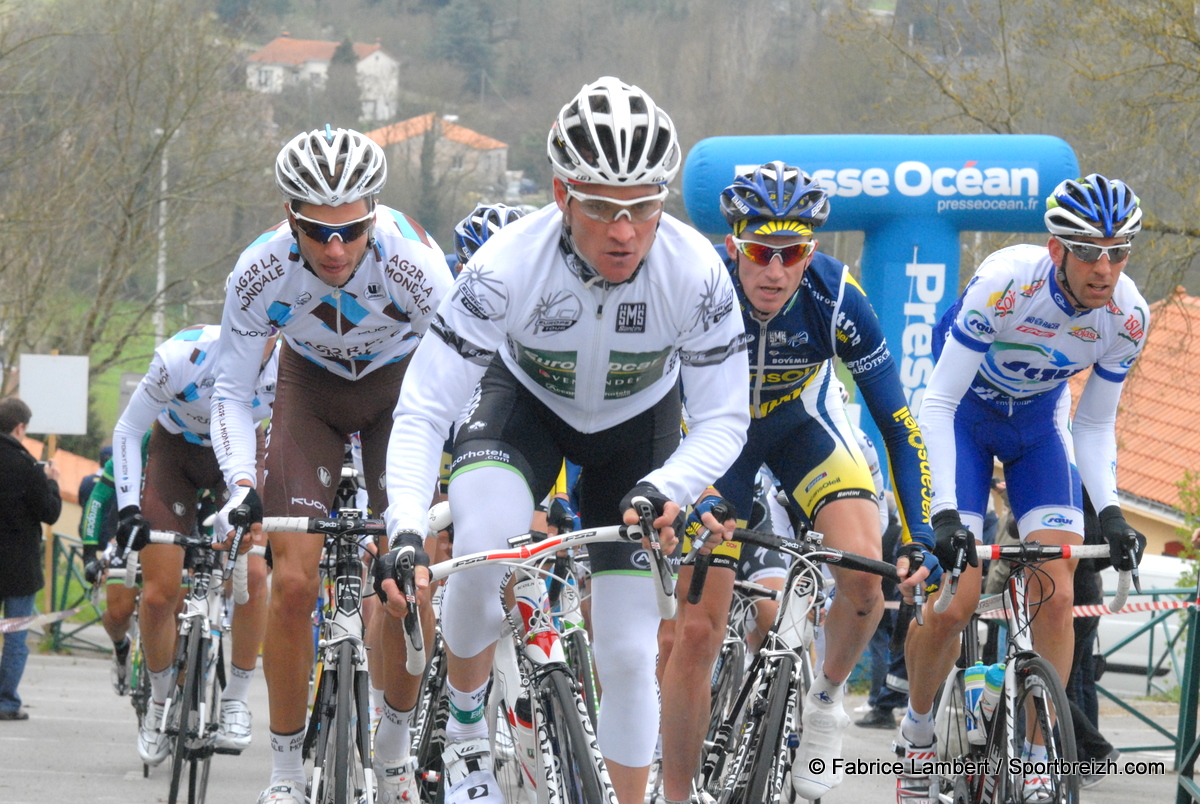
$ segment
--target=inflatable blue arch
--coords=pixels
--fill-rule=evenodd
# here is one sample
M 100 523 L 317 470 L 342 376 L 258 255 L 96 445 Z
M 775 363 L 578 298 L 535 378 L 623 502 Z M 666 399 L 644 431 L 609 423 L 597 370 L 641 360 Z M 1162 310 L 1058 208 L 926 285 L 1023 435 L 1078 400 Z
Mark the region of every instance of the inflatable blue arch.
M 916 411 L 933 365 L 931 342 L 932 326 L 956 298 L 959 285 L 960 231 L 1043 232 L 1044 199 L 1060 181 L 1080 175 L 1072 147 L 1059 138 L 1039 135 L 796 135 L 792 136 L 730 136 L 704 139 L 690 150 L 683 171 L 683 200 L 693 224 L 710 236 L 729 232 L 719 209 L 719 194 L 737 173 L 776 159 L 802 168 L 821 181 L 831 195 L 830 217 L 817 236 L 827 231 L 862 230 L 865 234 L 861 266 L 862 284 L 877 313 L 899 370 L 910 407 Z M 874 424 L 864 417 L 863 427 L 879 442 Z

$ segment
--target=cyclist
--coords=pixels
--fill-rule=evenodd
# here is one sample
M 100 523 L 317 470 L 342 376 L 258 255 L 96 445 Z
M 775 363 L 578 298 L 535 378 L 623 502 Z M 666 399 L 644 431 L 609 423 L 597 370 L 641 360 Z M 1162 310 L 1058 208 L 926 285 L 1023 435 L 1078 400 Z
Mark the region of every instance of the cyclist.
M 81 513 L 81 536 L 85 559 L 85 578 L 93 584 L 99 582 L 104 569 L 124 566 L 124 544 L 119 544 L 117 539 L 108 537 L 109 524 L 115 533 L 117 516 L 116 496 L 113 475 L 113 460 L 111 456 L 105 460 Z M 105 608 L 101 617 L 102 625 L 113 643 L 113 656 L 110 677 L 115 693 L 122 696 L 129 692 L 132 665 L 131 646 L 128 632 L 137 598 L 137 589 L 125 586 L 124 579 L 105 583 Z M 103 561 L 97 557 L 97 551 L 102 551 Z M 143 438 L 143 451 L 147 439 Z
M 668 184 L 680 168 L 681 154 L 674 125 L 645 91 L 610 76 L 587 85 L 561 110 L 547 137 L 555 203 L 503 228 L 467 263 L 446 301 L 402 388 L 390 445 L 388 530 L 394 548 L 420 546 L 426 500 L 444 435 L 481 379 L 481 394 L 457 433 L 449 492 L 459 553 L 505 546 L 506 537 L 528 531 L 535 505 L 552 487 L 565 457 L 581 466 L 580 513 L 585 526 L 637 521 L 628 500 L 637 493 L 656 501 L 665 549 L 673 545 L 677 501 L 690 501 L 731 463 L 744 439 L 748 414 L 727 389 L 747 382 L 743 327 L 733 312 L 733 291 L 726 273 L 704 237 L 662 210 Z M 603 690 L 597 738 L 621 804 L 641 801 L 658 729 L 654 634 L 659 622 L 645 553 L 635 546 L 600 545 L 590 547 L 596 661 Z M 482 705 L 501 617 L 496 598 L 503 570 L 487 569 L 450 579 L 442 606 L 451 710 L 445 758 L 449 802 L 501 801 L 490 767 Z M 679 444 L 681 375 L 689 388 L 689 437 Z M 405 611 L 393 579 L 380 580 L 392 615 Z
M 1143 215 L 1138 198 L 1125 183 L 1095 174 L 1061 183 L 1048 198 L 1044 218 L 1050 236 L 1046 246 L 1015 245 L 986 257 L 956 303 L 941 319 L 934 345 L 941 350 L 926 390 L 920 417 L 934 477 L 933 523 L 943 561 L 949 561 L 949 537 L 964 526 L 979 540 L 995 458 L 1003 462 L 1010 504 L 1022 538 L 1048 544 L 1083 543 L 1082 486 L 1098 508 L 1104 536 L 1116 547 L 1131 533 L 1117 502 L 1115 422 L 1123 380 L 1141 351 L 1148 322 L 1147 304 L 1124 270 Z M 959 652 L 959 635 L 979 601 L 980 573 L 973 560 L 949 609 L 941 616 L 928 609 L 925 626 L 909 630 L 907 649 L 911 701 L 897 741 L 909 757 L 926 757 L 934 750 L 933 699 Z M 1038 650 L 1065 679 L 1070 671 L 1073 645 L 1071 614 L 1075 560 L 1050 561 L 1031 580 L 1030 598 L 1042 601 L 1031 627 Z M 928 778 L 908 776 L 898 778 L 898 800 L 926 798 Z M 1087 368 L 1093 368 L 1068 429 L 1071 400 L 1066 379 Z M 1051 791 L 1037 776 L 1026 779 L 1025 801 L 1043 800 Z M 1025 754 L 1045 760 L 1045 747 L 1026 744 Z
M 523 214 L 521 210 L 502 204 L 490 204 L 481 202 L 454 227 L 454 255 L 447 255 L 447 260 L 456 276 L 481 246 L 501 228 L 521 218 Z
M 219 327 L 199 325 L 184 329 L 156 348 L 147 372 L 133 393 L 113 432 L 114 472 L 118 511 L 118 541 L 124 545 L 139 527 L 190 534 L 196 525 L 198 493 L 206 489 L 224 490 L 209 431 L 209 395 L 212 389 L 214 365 L 220 361 Z M 178 630 L 176 616 L 183 594 L 180 582 L 184 566 L 184 549 L 173 545 L 148 545 L 140 553 L 143 584 L 139 616 L 141 639 L 151 685 L 151 706 L 139 732 L 138 749 L 144 763 L 155 766 L 168 755 L 169 737 L 160 730 L 163 706 L 175 681 L 173 663 Z M 249 745 L 251 725 L 247 697 L 265 627 L 266 597 L 266 564 L 260 557 L 249 558 L 250 602 L 235 608 L 230 675 L 222 700 L 217 746 L 238 752 Z M 259 368 L 255 400 L 258 420 L 270 416 L 276 369 L 274 339 L 268 337 L 266 350 L 260 343 Z M 144 480 L 142 441 L 148 430 L 150 434 Z
M 870 467 L 857 445 L 833 370 L 833 357 L 840 357 L 850 371 L 884 439 L 908 547 L 900 564 L 934 544 L 928 521 L 928 479 L 918 427 L 906 404 L 898 369 L 866 297 L 846 265 L 817 251 L 813 233 L 830 215 L 829 197 L 819 183 L 801 169 L 775 160 L 741 174 L 720 194 L 721 211 L 733 232 L 724 239 L 752 358 L 748 400 L 752 418 L 747 444 L 734 464 L 714 485 L 742 517 L 751 510 L 757 471 L 764 462 L 780 481 L 790 499 L 824 537 L 826 545 L 877 559 L 881 557 L 880 517 Z M 664 796 L 670 802 L 687 801 L 709 718 L 708 700 L 694 691 L 704 688 L 725 634 L 737 560 L 736 543 L 716 548 L 703 597 L 695 607 L 682 600 L 678 617 L 664 628 L 663 720 L 678 725 L 663 734 Z M 884 609 L 879 577 L 832 567 L 838 587 L 826 623 L 827 651 L 803 707 L 803 733 L 792 777 L 798 796 L 817 800 L 841 781 L 833 760 L 841 755 L 842 732 L 850 721 L 842 705 L 842 686 L 865 649 Z M 693 568 L 685 565 L 680 572 L 680 585 L 689 585 Z M 910 587 L 930 571 L 925 567 L 905 582 Z M 695 386 L 684 385 L 690 400 Z
M 346 436 L 359 431 L 366 484 L 372 510 L 385 509 L 384 466 L 391 415 L 407 363 L 452 279 L 437 244 L 412 217 L 376 202 L 388 174 L 382 148 L 358 131 L 328 127 L 296 135 L 280 150 L 275 163 L 275 183 L 286 200 L 285 219 L 244 250 L 229 279 L 222 321 L 223 354 L 212 399 L 214 443 L 226 481 L 235 492 L 223 510 L 246 503 L 256 520 L 262 516 L 327 516 L 336 495 Z M 274 533 L 270 537 L 273 562 L 272 591 L 263 653 L 269 700 L 273 766 L 271 779 L 259 802 L 304 802 L 305 786 L 302 753 L 309 677 L 314 658 L 310 615 L 317 601 L 322 535 Z M 420 680 L 405 673 L 403 632 L 384 623 L 385 709 L 375 742 L 381 799 L 396 800 L 416 793 L 408 767 L 389 761 L 408 754 L 407 731 Z M 253 385 L 261 342 L 275 326 L 282 332 L 278 386 L 263 486 L 256 482 L 252 428 Z

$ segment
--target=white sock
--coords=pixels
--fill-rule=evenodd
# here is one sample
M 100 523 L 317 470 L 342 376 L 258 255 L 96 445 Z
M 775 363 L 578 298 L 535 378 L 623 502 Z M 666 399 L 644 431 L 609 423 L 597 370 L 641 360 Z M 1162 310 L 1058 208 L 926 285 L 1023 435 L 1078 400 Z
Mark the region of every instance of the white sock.
M 901 723 L 901 735 L 913 746 L 924 747 L 933 744 L 935 733 L 935 727 L 933 709 L 926 713 L 916 713 L 910 704 Z
M 814 681 L 809 694 L 810 698 L 825 704 L 830 705 L 841 701 L 843 693 L 843 682 L 832 682 L 822 671 Z
M 380 688 L 371 687 L 370 692 L 370 705 L 372 709 L 372 717 L 375 711 L 382 711 L 383 706 L 385 705 L 384 694 L 384 690 Z
M 221 697 L 222 702 L 234 700 L 247 703 L 250 684 L 254 676 L 255 669 L 244 670 L 235 666 L 231 663 L 226 686 Z
M 407 759 L 411 751 L 410 725 L 415 708 L 403 712 L 395 709 L 384 700 L 382 707 L 383 716 L 375 733 L 374 746 L 375 756 L 387 761 Z
M 459 742 L 472 739 L 488 737 L 488 728 L 484 715 L 487 687 L 486 683 L 477 689 L 467 692 L 460 691 L 447 681 L 446 685 L 450 708 L 450 716 L 446 725 L 447 743 Z
M 175 670 L 173 665 L 167 667 L 165 670 L 157 672 L 151 671 L 150 674 L 151 691 L 152 699 L 155 703 L 164 703 L 169 695 L 175 683 Z
M 302 729 L 292 734 L 281 734 L 270 732 L 273 765 L 270 785 L 275 785 L 285 781 L 298 782 L 302 787 L 307 778 L 303 765 L 302 749 L 306 730 Z

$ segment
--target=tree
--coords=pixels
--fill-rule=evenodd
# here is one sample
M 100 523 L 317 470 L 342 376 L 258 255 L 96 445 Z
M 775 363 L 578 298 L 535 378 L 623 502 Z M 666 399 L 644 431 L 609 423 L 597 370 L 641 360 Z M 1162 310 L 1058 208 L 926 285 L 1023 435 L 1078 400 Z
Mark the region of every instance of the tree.
M 352 128 L 358 128 L 358 122 L 362 116 L 362 106 L 357 71 L 358 57 L 355 50 L 353 41 L 348 36 L 339 44 L 331 58 L 325 89 L 326 104 L 331 120 L 336 121 L 337 126 Z
M 245 165 L 269 165 L 271 142 L 265 131 L 262 99 L 230 81 L 237 58 L 236 44 L 214 29 L 201 0 L 82 0 L 36 5 L 0 0 L 0 87 L 0 112 L 6 144 L 0 165 L 0 309 L 0 363 L 11 367 L 20 352 L 90 354 L 92 376 L 131 358 L 128 348 L 148 332 L 147 319 L 159 300 L 152 281 L 162 241 L 171 279 L 163 296 L 175 302 L 217 297 L 237 246 L 225 235 L 234 227 L 227 211 L 234 198 L 259 209 L 268 196 L 260 167 L 247 172 Z M 166 199 L 170 217 L 160 221 L 160 201 Z M 163 164 L 169 165 L 165 196 L 162 185 Z M 0 395 L 10 391 L 6 372 Z

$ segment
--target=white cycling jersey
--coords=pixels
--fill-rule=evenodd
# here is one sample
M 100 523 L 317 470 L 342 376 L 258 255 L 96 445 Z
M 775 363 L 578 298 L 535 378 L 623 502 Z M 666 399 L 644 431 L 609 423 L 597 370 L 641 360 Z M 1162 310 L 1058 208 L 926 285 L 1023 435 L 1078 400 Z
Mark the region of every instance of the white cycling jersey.
M 366 375 L 378 367 L 403 360 L 415 348 L 453 279 L 438 244 L 416 222 L 398 210 L 377 204 L 373 245 L 352 277 L 339 289 L 325 284 L 304 264 L 296 241 L 285 220 L 261 236 L 243 252 L 228 281 L 222 323 L 223 354 L 212 398 L 213 442 L 227 484 L 255 479 L 255 444 L 251 414 L 253 382 L 264 339 L 276 327 L 291 348 L 337 376 L 353 380 Z
M 1056 389 L 1081 370 L 1094 369 L 1076 408 L 1071 431 L 1077 467 L 1097 511 L 1117 502 L 1115 471 L 1115 420 L 1122 382 L 1141 351 L 1149 321 L 1148 306 L 1131 278 L 1122 273 L 1107 307 L 1076 313 L 1059 285 L 1047 247 L 1018 244 L 991 254 L 980 266 L 955 307 L 944 349 L 927 387 L 920 414 L 920 424 L 928 445 L 935 492 L 933 513 L 956 506 L 954 417 L 959 402 L 967 392 L 1011 415 L 1019 415 L 1022 400 Z
M 210 397 L 213 391 L 215 367 L 220 362 L 221 328 L 215 325 L 199 325 L 184 329 L 156 348 L 148 370 L 133 393 L 114 430 L 113 439 L 113 469 L 118 509 L 139 504 L 143 464 L 142 437 L 156 421 L 169 433 L 181 435 L 190 443 L 210 446 Z M 278 347 L 266 362 L 262 362 L 263 343 L 258 344 L 258 359 L 261 367 L 257 374 L 251 405 L 252 421 L 257 422 L 270 417 L 274 399 L 278 365 Z
M 421 532 L 443 441 L 495 354 L 520 382 L 568 425 L 582 433 L 599 433 L 651 408 L 683 377 L 689 435 L 664 466 L 644 478 L 676 501 L 691 501 L 732 463 L 744 445 L 749 418 L 744 401 L 730 389 L 749 386 L 744 330 L 729 275 L 710 244 L 696 231 L 664 213 L 653 245 L 637 274 L 629 282 L 613 285 L 599 278 L 583 279 L 573 255 L 560 248 L 563 215 L 553 203 L 499 230 L 475 253 L 438 309 L 431 336 L 413 358 L 401 390 L 388 456 L 389 533 L 408 528 Z

